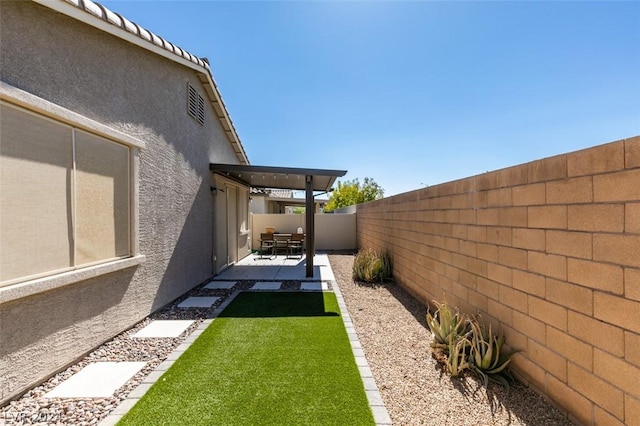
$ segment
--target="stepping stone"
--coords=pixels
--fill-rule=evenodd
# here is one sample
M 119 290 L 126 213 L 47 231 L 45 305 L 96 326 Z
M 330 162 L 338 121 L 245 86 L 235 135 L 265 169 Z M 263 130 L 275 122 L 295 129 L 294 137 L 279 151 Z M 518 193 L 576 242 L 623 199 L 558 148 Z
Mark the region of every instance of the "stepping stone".
M 112 397 L 115 391 L 122 386 L 145 366 L 146 362 L 97 362 L 88 365 L 52 390 L 43 396 L 47 398 L 101 398 Z
M 302 282 L 301 285 L 300 289 L 302 290 L 317 291 L 328 291 L 329 289 L 328 283 L 324 282 Z
M 189 320 L 157 320 L 152 322 L 131 336 L 133 338 L 170 338 L 179 336 L 195 321 Z
M 214 281 L 203 287 L 206 289 L 230 289 L 238 282 L 234 281 Z
M 282 282 L 258 282 L 253 285 L 251 289 L 254 290 L 279 290 L 281 286 Z
M 179 308 L 193 308 L 204 307 L 208 308 L 212 306 L 220 297 L 189 297 L 176 306 Z

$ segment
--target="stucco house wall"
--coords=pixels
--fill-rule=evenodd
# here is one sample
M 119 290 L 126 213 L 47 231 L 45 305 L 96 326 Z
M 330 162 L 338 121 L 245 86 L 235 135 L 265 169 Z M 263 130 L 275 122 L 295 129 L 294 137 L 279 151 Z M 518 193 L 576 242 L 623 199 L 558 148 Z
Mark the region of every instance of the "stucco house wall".
M 206 98 L 197 71 L 85 23 L 33 2 L 0 2 L 0 80 L 5 84 L 74 112 L 146 143 L 146 147 L 139 152 L 139 253 L 145 257 L 143 263 L 50 290 L 22 297 L 0 298 L 0 404 L 50 375 L 211 276 L 213 271 L 212 258 L 214 251 L 214 208 L 210 189 L 212 182 L 209 163 L 239 163 L 238 158 L 209 102 L 205 102 L 206 112 L 203 126 L 186 113 L 187 85 L 191 84 Z

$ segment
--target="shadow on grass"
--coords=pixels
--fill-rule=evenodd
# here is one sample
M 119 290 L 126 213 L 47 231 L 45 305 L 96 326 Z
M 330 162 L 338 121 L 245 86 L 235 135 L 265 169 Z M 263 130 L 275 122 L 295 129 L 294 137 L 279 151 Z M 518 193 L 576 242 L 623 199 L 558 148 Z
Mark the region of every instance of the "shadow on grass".
M 338 311 L 326 308 L 324 301 L 324 297 L 322 292 L 310 292 L 306 293 L 296 292 L 275 292 L 261 291 L 259 292 L 244 292 L 239 294 L 234 300 L 219 316 L 221 318 L 267 318 L 290 317 L 335 317 L 340 315 Z M 277 297 L 273 296 L 277 293 Z

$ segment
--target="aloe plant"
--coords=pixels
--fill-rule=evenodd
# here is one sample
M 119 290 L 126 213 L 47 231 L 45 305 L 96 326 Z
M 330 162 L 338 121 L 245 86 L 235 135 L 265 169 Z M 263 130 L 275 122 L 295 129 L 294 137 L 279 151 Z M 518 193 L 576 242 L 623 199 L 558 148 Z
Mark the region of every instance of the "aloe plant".
M 358 252 L 354 259 L 353 274 L 354 279 L 367 282 L 373 282 L 377 281 L 382 282 L 391 276 L 391 264 L 389 256 L 385 253 L 381 253 L 372 249 L 366 249 Z
M 432 302 L 438 307 L 433 316 L 428 311 L 426 315 L 426 322 L 433 335 L 434 340 L 431 344 L 434 356 L 439 361 L 444 361 L 450 351 L 458 342 L 466 336 L 469 331 L 468 319 L 465 315 L 456 310 L 455 314 L 446 302 L 441 304 L 436 301 Z
M 466 338 L 461 338 L 455 343 L 451 342 L 448 346 L 448 355 L 445 361 L 445 365 L 448 372 L 452 377 L 457 377 L 462 374 L 465 370 L 469 369 L 470 365 L 467 360 L 468 355 L 467 350 L 469 342 Z
M 485 387 L 488 385 L 489 380 L 497 382 L 509 389 L 509 385 L 507 379 L 513 380 L 507 368 L 511 361 L 511 357 L 515 351 L 504 353 L 503 349 L 506 339 L 500 327 L 497 336 L 493 332 L 490 324 L 488 328 L 477 321 L 470 321 L 471 332 L 469 341 L 470 349 L 470 355 L 469 360 L 471 365 L 471 369 L 482 379 Z

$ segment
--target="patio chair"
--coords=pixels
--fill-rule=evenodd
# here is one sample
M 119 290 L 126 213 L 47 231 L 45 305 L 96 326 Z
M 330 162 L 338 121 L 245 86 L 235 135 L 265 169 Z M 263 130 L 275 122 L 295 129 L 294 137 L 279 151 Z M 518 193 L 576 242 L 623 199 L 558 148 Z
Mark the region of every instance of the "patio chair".
M 293 233 L 290 238 L 287 245 L 288 251 L 287 257 L 293 257 L 294 255 L 299 254 L 299 258 L 302 258 L 304 249 L 304 234 L 300 233 Z
M 269 252 L 269 259 L 275 255 L 275 248 L 274 237 L 272 233 L 261 233 L 260 240 L 259 259 L 265 259 L 265 253 Z
M 274 253 L 277 257 L 278 252 L 284 252 L 284 254 L 288 254 L 288 247 L 290 236 L 290 234 L 283 234 L 275 233 L 274 236 Z

